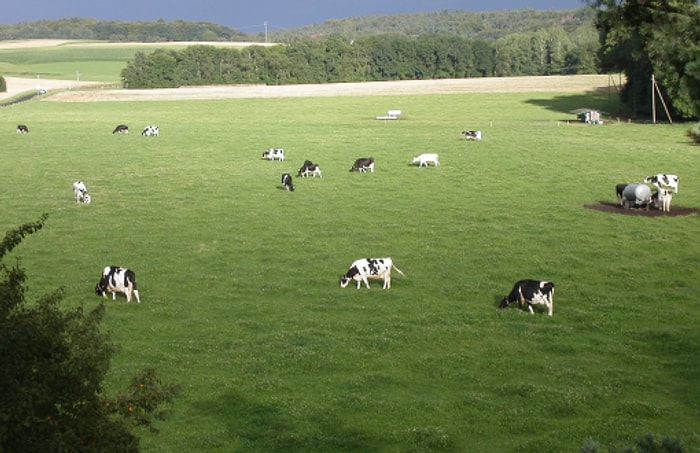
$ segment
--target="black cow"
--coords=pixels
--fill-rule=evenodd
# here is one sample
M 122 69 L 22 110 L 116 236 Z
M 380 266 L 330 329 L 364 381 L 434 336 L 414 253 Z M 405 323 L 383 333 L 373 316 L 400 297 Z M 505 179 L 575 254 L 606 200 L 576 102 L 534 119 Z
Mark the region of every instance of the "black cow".
M 292 177 L 289 173 L 283 173 L 281 178 L 281 182 L 286 190 L 291 191 L 295 191 L 294 187 Z
M 304 164 L 299 168 L 298 172 L 298 176 L 305 177 L 310 175 L 314 177 L 317 175 L 320 177 L 322 177 L 321 171 L 319 165 L 313 163 L 309 160 L 305 160 Z
M 623 205 L 624 199 L 623 193 L 625 188 L 630 184 L 624 183 L 622 184 L 617 184 L 616 187 L 616 193 L 618 201 L 621 205 Z
M 368 168 L 373 174 L 374 170 L 374 159 L 371 157 L 367 158 L 363 158 L 357 159 L 350 169 L 351 172 L 356 170 L 364 174 Z
M 27 126 L 22 124 L 21 124 L 17 126 L 17 128 L 16 132 L 19 134 L 28 133 L 29 131 Z
M 517 301 L 520 308 L 526 303 L 531 314 L 535 314 L 532 305 L 542 304 L 547 306 L 548 310 L 548 315 L 552 317 L 553 309 L 553 302 L 554 282 L 533 280 L 525 279 L 527 280 L 521 280 L 516 283 L 508 296 L 504 297 L 498 308 L 506 308 L 512 303 Z
M 115 133 L 123 134 L 127 134 L 129 133 L 129 129 L 127 125 L 123 124 L 120 124 L 116 126 L 117 127 L 113 130 L 112 134 L 117 134 Z

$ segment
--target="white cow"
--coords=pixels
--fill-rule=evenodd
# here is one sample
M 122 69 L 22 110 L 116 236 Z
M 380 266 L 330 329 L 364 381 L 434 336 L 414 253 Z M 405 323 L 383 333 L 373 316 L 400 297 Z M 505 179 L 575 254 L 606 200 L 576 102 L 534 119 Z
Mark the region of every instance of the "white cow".
M 85 184 L 81 181 L 74 181 L 72 185 L 76 202 L 77 203 L 81 202 L 87 204 L 91 203 L 91 198 L 88 192 Z
M 412 163 L 419 163 L 419 168 L 425 165 L 427 167 L 431 161 L 435 167 L 439 166 L 439 159 L 438 154 L 432 153 L 425 154 L 421 154 L 413 158 Z
M 135 274 L 132 270 L 116 266 L 108 266 L 104 268 L 100 281 L 96 284 L 95 291 L 97 295 L 107 299 L 107 292 L 111 292 L 115 301 L 117 292 L 125 294 L 127 302 L 130 302 L 132 294 L 140 304 L 140 299 L 138 290 L 136 284 Z
M 392 258 L 386 258 L 369 258 L 356 260 L 351 264 L 350 268 L 345 274 L 340 277 L 340 286 L 344 288 L 354 279 L 357 283 L 357 287 L 359 290 L 363 281 L 365 285 L 369 290 L 368 278 L 384 280 L 383 288 L 388 289 L 391 285 L 391 271 L 392 267 L 403 276 L 403 272 L 393 265 Z
M 670 207 L 672 199 L 672 194 L 671 190 L 660 188 L 654 195 L 654 203 L 656 207 L 664 212 L 670 212 Z
M 282 148 L 269 148 L 262 154 L 262 158 L 269 159 L 267 160 L 273 161 L 276 159 L 280 161 L 281 162 L 285 160 L 284 153 L 284 149 Z
M 655 185 L 658 189 L 669 187 L 673 189 L 675 193 L 678 193 L 679 176 L 671 174 L 657 174 L 652 176 L 647 176 L 644 180 L 645 183 L 651 183 Z

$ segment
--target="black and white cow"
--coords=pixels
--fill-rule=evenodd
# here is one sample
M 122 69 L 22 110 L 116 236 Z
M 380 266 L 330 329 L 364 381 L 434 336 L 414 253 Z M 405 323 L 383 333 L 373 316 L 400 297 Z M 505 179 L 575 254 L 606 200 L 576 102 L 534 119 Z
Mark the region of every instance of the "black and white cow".
M 659 188 L 655 194 L 651 197 L 656 208 L 661 210 L 664 212 L 670 212 L 670 207 L 672 199 L 672 194 L 670 189 Z
M 151 125 L 147 125 L 143 130 L 141 134 L 143 136 L 152 136 L 156 137 L 159 136 L 159 127 L 157 126 Z
M 294 191 L 295 189 L 293 184 L 293 180 L 291 174 L 287 173 L 283 173 L 281 178 L 281 182 L 284 187 L 287 191 Z
M 271 161 L 273 161 L 276 159 L 280 161 L 280 162 L 284 161 L 285 157 L 284 156 L 284 149 L 282 148 L 270 148 L 268 149 L 262 153 L 262 158 L 267 159 Z
M 498 308 L 506 308 L 512 303 L 517 301 L 519 306 L 527 305 L 531 314 L 535 314 L 532 305 L 542 304 L 547 306 L 548 310 L 548 315 L 552 317 L 553 311 L 553 302 L 554 282 L 525 279 L 517 282 L 508 296 L 504 297 Z
M 368 258 L 356 260 L 351 264 L 350 268 L 345 274 L 340 277 L 340 287 L 345 288 L 354 279 L 357 283 L 357 288 L 360 289 L 362 281 L 369 290 L 368 279 L 384 279 L 383 288 L 387 289 L 391 287 L 391 269 L 394 269 L 402 275 L 406 275 L 393 264 L 392 258 L 386 258 Z
M 676 194 L 678 192 L 679 176 L 671 174 L 657 174 L 652 176 L 647 176 L 644 180 L 645 183 L 651 183 L 655 185 L 658 189 L 665 188 L 672 188 Z
M 29 131 L 27 126 L 22 124 L 21 124 L 17 126 L 16 132 L 17 134 L 21 134 L 28 133 Z
M 625 205 L 623 203 L 624 199 L 623 194 L 624 190 L 629 184 L 627 183 L 623 183 L 621 184 L 617 184 L 616 187 L 616 193 L 618 201 L 622 207 L 623 206 Z
M 375 163 L 373 157 L 367 158 L 361 158 L 356 160 L 352 166 L 350 170 L 351 172 L 356 170 L 364 174 L 368 168 L 373 174 L 374 168 Z
M 116 266 L 109 266 L 104 268 L 100 281 L 96 284 L 95 291 L 97 295 L 107 299 L 107 292 L 111 292 L 114 300 L 116 299 L 116 293 L 121 293 L 125 294 L 127 302 L 131 301 L 132 294 L 140 304 L 140 298 L 136 283 L 135 274 L 132 270 Z
M 127 134 L 129 133 L 129 129 L 127 125 L 123 124 L 120 124 L 116 126 L 112 133 L 113 134 L 119 133 L 120 134 Z
M 322 174 L 319 165 L 313 163 L 309 160 L 305 160 L 303 166 L 299 168 L 298 172 L 298 176 L 304 177 L 308 177 L 310 174 L 313 178 L 317 175 L 322 178 Z
M 480 130 L 466 130 L 461 132 L 461 135 L 465 136 L 466 140 L 481 140 L 482 138 L 482 134 Z
M 81 202 L 87 204 L 91 203 L 91 198 L 88 192 L 85 184 L 81 181 L 74 181 L 72 185 L 73 190 L 76 202 L 77 203 Z

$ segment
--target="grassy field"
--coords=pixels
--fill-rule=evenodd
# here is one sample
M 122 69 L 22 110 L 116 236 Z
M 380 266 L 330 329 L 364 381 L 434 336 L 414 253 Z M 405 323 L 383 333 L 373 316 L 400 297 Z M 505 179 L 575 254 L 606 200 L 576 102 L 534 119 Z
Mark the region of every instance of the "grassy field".
M 700 276 L 700 216 L 649 218 L 598 212 L 583 205 L 614 201 L 614 184 L 637 181 L 658 171 L 681 174 L 680 190 L 671 205 L 700 208 L 700 149 L 683 136 L 688 126 L 611 123 L 599 127 L 565 123 L 572 108 L 604 106 L 602 94 L 499 94 L 93 103 L 32 102 L 0 110 L 2 191 L 0 232 L 50 213 L 45 229 L 27 239 L 13 254 L 28 271 L 31 298 L 61 286 L 67 290 L 66 306 L 93 306 L 101 302 L 92 291 L 104 265 L 125 265 L 137 272 L 142 304 L 108 301 L 105 327 L 119 347 L 108 381 L 110 389 L 120 388 L 140 369 L 152 366 L 183 389 L 159 434 L 141 433 L 144 452 L 223 452 L 552 452 L 577 451 L 589 436 L 609 449 L 622 449 L 647 433 L 680 438 L 688 451 L 699 452 L 700 383 L 698 296 Z M 520 278 L 550 279 L 556 283 L 554 317 L 495 307 Z M 390 291 L 373 281 L 371 290 L 338 287 L 338 278 L 356 258 L 391 256 L 407 277 L 395 276 Z M 281 172 L 295 172 L 306 158 L 321 164 L 323 179 L 296 180 L 296 193 L 279 188 Z M 84 179 L 94 200 L 90 206 L 72 202 L 71 181 Z M 420 152 L 439 152 L 442 166 L 419 169 L 409 163 Z M 353 160 L 371 155 L 378 162 L 375 174 L 349 173 Z M 260 160 L 261 152 L 272 146 L 286 148 L 287 162 Z M 372 118 L 391 108 L 402 108 L 404 120 L 383 122 Z M 464 129 L 482 129 L 483 142 L 465 142 L 458 133 Z M 161 137 L 145 138 L 137 133 L 147 123 L 160 125 Z M 110 135 L 118 122 L 131 125 L 131 136 Z M 17 123 L 28 124 L 31 134 L 15 135 Z

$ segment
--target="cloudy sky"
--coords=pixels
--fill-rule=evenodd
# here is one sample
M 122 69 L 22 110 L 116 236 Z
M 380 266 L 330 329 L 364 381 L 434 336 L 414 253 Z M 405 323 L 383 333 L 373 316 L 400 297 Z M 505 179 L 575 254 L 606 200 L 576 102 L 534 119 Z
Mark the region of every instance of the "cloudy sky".
M 211 22 L 232 27 L 249 34 L 262 31 L 266 22 L 269 30 L 281 29 L 321 23 L 325 20 L 367 15 L 424 12 L 448 10 L 484 11 L 530 9 L 580 9 L 586 4 L 581 0 L 144 0 L 120 0 L 114 1 L 96 0 L 8 0 L 3 2 L 0 23 L 7 24 L 44 19 L 54 19 L 76 17 L 85 17 L 106 20 L 127 21 L 182 20 Z

